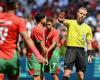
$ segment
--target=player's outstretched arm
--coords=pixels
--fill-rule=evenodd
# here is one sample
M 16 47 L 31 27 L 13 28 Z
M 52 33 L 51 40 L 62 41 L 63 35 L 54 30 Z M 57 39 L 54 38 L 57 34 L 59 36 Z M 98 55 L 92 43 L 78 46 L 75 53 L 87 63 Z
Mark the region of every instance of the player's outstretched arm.
M 36 57 L 40 63 L 45 63 L 46 60 L 45 60 L 36 48 L 33 41 L 31 39 L 28 35 L 27 32 L 22 32 L 21 35 L 25 41 L 27 45 L 33 53 L 34 53 Z

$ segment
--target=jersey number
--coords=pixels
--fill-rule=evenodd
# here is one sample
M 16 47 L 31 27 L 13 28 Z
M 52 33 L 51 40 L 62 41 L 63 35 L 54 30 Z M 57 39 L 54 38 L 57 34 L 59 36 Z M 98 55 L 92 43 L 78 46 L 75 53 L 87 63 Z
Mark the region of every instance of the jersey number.
M 53 68 L 57 67 L 56 66 L 56 63 L 53 63 Z

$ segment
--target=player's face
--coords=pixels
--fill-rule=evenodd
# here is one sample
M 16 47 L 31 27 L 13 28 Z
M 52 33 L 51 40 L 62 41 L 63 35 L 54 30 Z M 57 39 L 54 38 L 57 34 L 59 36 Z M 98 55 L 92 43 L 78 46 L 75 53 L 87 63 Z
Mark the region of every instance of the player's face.
M 65 17 L 65 12 L 60 12 L 58 16 L 58 19 L 64 19 Z
M 86 17 L 87 13 L 88 12 L 84 9 L 79 9 L 79 11 L 77 13 L 77 18 L 78 22 L 82 23 Z
M 51 29 L 53 25 L 52 22 L 47 22 L 47 26 L 46 26 L 48 30 L 52 30 Z
M 42 19 L 41 22 L 45 27 L 47 21 L 46 18 L 47 20 L 47 18 L 46 17 Z

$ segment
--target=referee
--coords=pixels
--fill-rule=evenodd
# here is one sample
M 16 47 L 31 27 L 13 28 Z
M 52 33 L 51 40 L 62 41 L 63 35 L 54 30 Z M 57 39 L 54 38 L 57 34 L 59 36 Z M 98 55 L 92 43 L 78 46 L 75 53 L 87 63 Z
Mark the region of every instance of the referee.
M 75 65 L 79 80 L 84 80 L 84 73 L 86 70 L 86 65 L 85 60 L 86 60 L 84 48 L 86 42 L 87 42 L 88 54 L 88 62 L 91 63 L 92 61 L 92 57 L 91 59 L 92 53 L 92 47 L 91 43 L 92 39 L 92 31 L 90 27 L 86 24 L 85 25 L 84 20 L 87 14 L 87 9 L 83 7 L 82 7 L 78 9 L 77 14 L 77 19 L 64 19 L 65 13 L 63 12 L 60 13 L 58 17 L 58 21 L 63 23 L 67 28 L 67 35 L 66 39 L 67 41 L 66 46 L 67 44 L 67 50 L 65 55 L 64 64 L 64 71 L 63 80 L 67 80 L 69 79 L 72 72 L 73 65 Z

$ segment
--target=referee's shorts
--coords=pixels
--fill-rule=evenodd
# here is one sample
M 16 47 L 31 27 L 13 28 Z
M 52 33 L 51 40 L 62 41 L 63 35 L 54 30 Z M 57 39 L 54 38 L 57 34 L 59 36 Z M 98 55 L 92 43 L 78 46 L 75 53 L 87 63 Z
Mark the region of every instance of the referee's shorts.
M 64 68 L 70 70 L 72 70 L 74 65 L 75 65 L 77 73 L 79 71 L 85 72 L 86 70 L 86 60 L 84 48 L 80 47 L 75 47 L 67 46 L 67 48 L 64 61 Z

